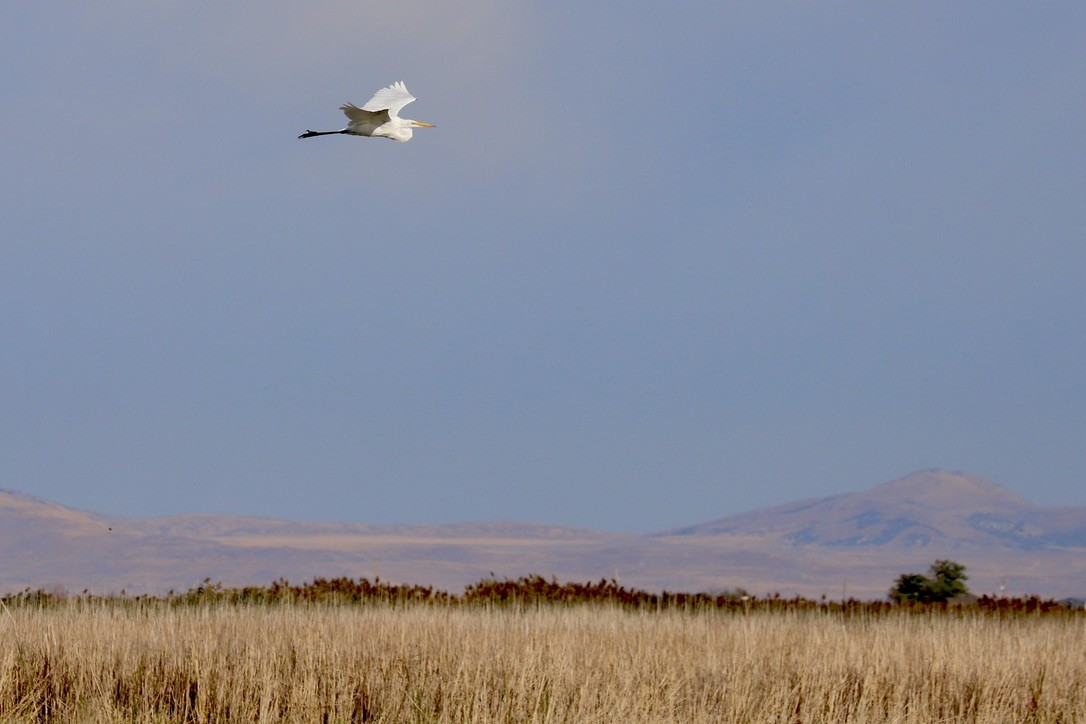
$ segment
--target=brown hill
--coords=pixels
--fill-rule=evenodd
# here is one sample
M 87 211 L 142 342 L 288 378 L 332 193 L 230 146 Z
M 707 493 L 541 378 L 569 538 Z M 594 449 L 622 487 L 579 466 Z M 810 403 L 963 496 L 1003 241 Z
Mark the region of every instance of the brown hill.
M 995 484 L 974 475 L 933 470 L 916 473 L 860 492 L 804 501 L 754 511 L 674 531 L 669 535 L 692 536 L 720 535 L 755 536 L 788 544 L 854 548 L 873 546 L 920 548 L 936 546 L 962 549 L 994 547 L 1003 550 L 1034 550 L 1046 547 L 1086 546 L 1086 507 L 1050 509 L 1039 507 Z
M 359 523 L 313 523 L 239 516 L 185 515 L 151 518 L 121 518 L 77 510 L 17 492 L 0 491 L 0 592 L 42 587 L 130 593 L 184 590 L 208 578 L 229 585 L 263 585 L 282 577 L 298 583 L 320 576 L 366 577 L 430 585 L 454 592 L 490 574 L 514 578 L 532 572 L 580 581 L 617 577 L 622 584 L 652 590 L 715 590 L 742 587 L 756 594 L 881 598 L 899 573 L 924 570 L 936 558 L 950 558 L 966 565 L 974 592 L 1040 593 L 1051 597 L 1086 594 L 1086 508 L 1041 508 L 977 476 L 928 470 L 863 491 L 757 510 L 656 535 L 623 535 L 534 524 L 494 522 L 440 526 L 376 526 Z

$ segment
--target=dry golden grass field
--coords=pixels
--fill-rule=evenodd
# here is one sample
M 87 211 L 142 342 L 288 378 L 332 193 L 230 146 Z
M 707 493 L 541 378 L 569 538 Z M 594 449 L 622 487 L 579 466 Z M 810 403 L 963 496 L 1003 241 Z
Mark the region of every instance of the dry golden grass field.
M 633 610 L 597 605 L 504 607 L 440 605 L 194 604 L 71 599 L 44 605 L 5 605 L 0 612 L 0 721 L 263 722 L 980 722 L 1086 722 L 1086 616 L 1068 613 L 999 615 L 981 612 L 897 612 L 846 615 L 819 610 Z

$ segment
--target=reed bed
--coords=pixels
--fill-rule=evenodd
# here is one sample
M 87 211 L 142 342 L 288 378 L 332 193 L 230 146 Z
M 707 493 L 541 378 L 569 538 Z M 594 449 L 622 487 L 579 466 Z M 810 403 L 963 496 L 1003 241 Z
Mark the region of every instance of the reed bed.
M 615 606 L 516 606 L 264 604 L 203 603 L 196 605 L 75 599 L 43 605 L 8 605 L 0 613 L 0 721 L 255 722 L 1000 722 L 1086 722 L 1086 618 L 1082 615 L 997 615 L 981 612 L 910 611 L 849 615 L 818 610 L 630 610 Z

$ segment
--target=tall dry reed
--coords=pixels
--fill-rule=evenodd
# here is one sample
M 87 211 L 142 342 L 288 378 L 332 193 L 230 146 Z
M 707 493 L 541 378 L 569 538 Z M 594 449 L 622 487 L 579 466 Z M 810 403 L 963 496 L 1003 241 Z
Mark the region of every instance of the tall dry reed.
M 903 613 L 848 617 L 817 612 L 628 611 L 598 606 L 499 608 L 443 606 L 177 605 L 74 601 L 44 607 L 13 606 L 0 613 L 0 721 L 228 721 L 523 722 L 1086 722 L 1086 617 L 962 615 Z

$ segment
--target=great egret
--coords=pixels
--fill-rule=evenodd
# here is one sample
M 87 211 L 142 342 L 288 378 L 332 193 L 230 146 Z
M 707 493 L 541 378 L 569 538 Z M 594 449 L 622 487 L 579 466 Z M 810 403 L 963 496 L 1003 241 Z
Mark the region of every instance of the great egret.
M 316 132 L 309 130 L 299 136 L 299 139 L 323 135 L 343 134 L 360 136 L 383 137 L 396 141 L 405 142 L 412 138 L 414 127 L 433 128 L 433 124 L 399 117 L 398 114 L 403 107 L 417 99 L 408 92 L 402 81 L 380 89 L 373 96 L 361 109 L 349 102 L 340 107 L 349 119 L 348 127 L 338 131 Z

